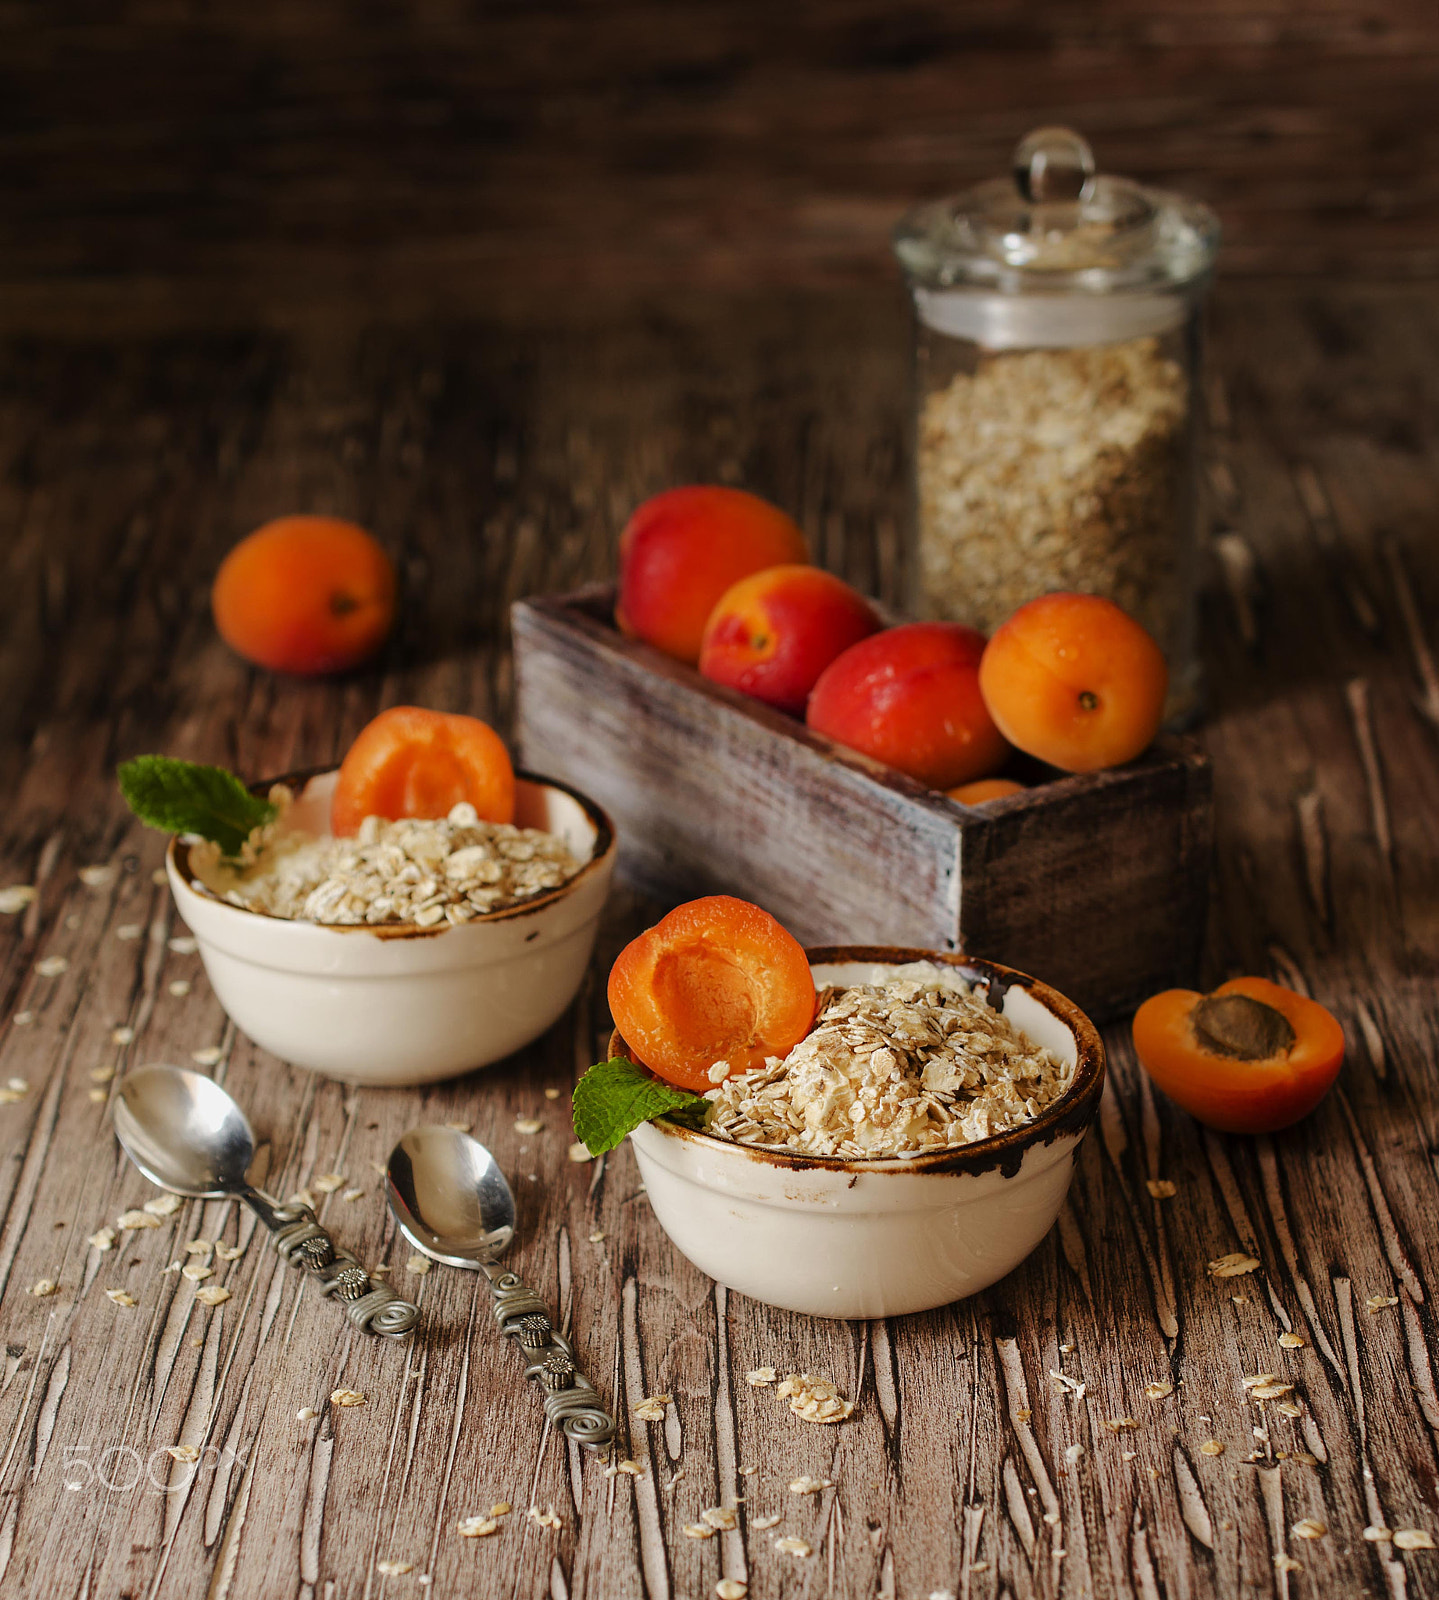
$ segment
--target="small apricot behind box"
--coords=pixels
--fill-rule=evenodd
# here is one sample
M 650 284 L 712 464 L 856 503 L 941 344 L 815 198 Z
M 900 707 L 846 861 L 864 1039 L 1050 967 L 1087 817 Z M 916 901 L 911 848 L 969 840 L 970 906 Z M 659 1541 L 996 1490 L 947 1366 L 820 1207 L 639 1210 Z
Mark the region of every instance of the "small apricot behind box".
M 512 609 L 516 679 L 515 744 L 523 764 L 575 783 L 608 810 L 618 828 L 620 873 L 637 889 L 667 906 L 714 892 L 737 895 L 763 906 L 804 944 L 875 942 L 980 952 L 1054 986 L 1100 1020 L 1129 1014 L 1151 992 L 1194 981 L 1203 936 L 1212 838 L 1212 785 L 1209 759 L 1189 740 L 1166 736 L 1126 767 L 1045 781 L 981 807 L 964 807 L 635 641 L 622 636 L 613 624 L 614 589 L 599 584 L 573 594 L 520 600 Z

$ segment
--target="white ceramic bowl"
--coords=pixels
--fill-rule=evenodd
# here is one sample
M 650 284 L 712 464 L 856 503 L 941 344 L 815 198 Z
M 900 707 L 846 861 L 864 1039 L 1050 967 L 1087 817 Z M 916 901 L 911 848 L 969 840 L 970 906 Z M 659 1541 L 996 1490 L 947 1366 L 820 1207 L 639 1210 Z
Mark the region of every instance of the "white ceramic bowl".
M 908 949 L 849 946 L 809 950 L 817 986 L 882 981 L 885 969 L 919 960 L 954 966 L 1027 1035 L 1077 1067 L 1072 1088 L 1030 1124 L 956 1150 L 942 1149 L 903 1159 L 846 1160 L 755 1149 L 663 1121 L 643 1124 L 630 1135 L 650 1202 L 661 1225 L 682 1254 L 712 1278 L 759 1301 L 789 1310 L 836 1318 L 873 1318 L 930 1309 L 976 1293 L 1011 1271 L 1035 1248 L 1054 1223 L 1070 1184 L 1075 1150 L 1098 1112 L 1105 1070 L 1104 1049 L 1094 1025 L 1072 1002 L 1029 977 L 981 959 Z M 616 1034 L 610 1052 L 630 1053 Z
M 226 1013 L 255 1042 L 286 1061 L 344 1080 L 374 1085 L 412 1085 L 444 1079 L 499 1060 L 537 1038 L 565 1011 L 583 981 L 615 864 L 615 833 L 605 813 L 586 797 L 558 781 L 518 773 L 515 822 L 561 835 L 585 866 L 566 885 L 459 925 L 327 926 L 278 918 L 231 905 L 191 880 L 186 844 L 173 839 L 166 857 L 169 879 L 179 911 L 195 935 L 209 980 Z M 326 834 L 335 771 L 289 780 L 299 785 L 293 816 L 300 826 Z

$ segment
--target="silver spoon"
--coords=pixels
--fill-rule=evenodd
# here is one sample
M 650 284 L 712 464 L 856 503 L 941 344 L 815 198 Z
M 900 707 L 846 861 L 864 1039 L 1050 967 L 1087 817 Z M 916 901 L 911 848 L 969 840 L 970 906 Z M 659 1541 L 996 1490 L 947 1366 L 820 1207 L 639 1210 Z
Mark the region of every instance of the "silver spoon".
M 118 1139 L 132 1162 L 150 1181 L 171 1192 L 194 1198 L 238 1198 L 251 1208 L 272 1233 L 277 1251 L 289 1263 L 314 1273 L 322 1294 L 338 1296 L 353 1323 L 364 1331 L 398 1338 L 410 1332 L 418 1317 L 417 1307 L 401 1299 L 390 1286 L 372 1281 L 354 1256 L 336 1245 L 307 1205 L 280 1202 L 249 1184 L 246 1174 L 254 1158 L 254 1137 L 244 1114 L 229 1094 L 209 1077 L 185 1069 L 160 1065 L 139 1068 L 122 1079 L 113 1111 Z
M 608 1444 L 615 1432 L 615 1421 L 600 1403 L 596 1389 L 579 1369 L 571 1343 L 555 1329 L 544 1299 L 512 1272 L 501 1270 L 495 1260 L 514 1239 L 516 1214 L 512 1191 L 489 1151 L 469 1135 L 444 1126 L 430 1125 L 407 1131 L 393 1150 L 386 1169 L 389 1206 L 402 1232 L 419 1251 L 444 1264 L 484 1272 L 494 1297 L 494 1315 L 503 1335 L 516 1337 L 527 1359 L 524 1376 L 542 1381 L 547 1418 L 570 1438 L 593 1448 Z

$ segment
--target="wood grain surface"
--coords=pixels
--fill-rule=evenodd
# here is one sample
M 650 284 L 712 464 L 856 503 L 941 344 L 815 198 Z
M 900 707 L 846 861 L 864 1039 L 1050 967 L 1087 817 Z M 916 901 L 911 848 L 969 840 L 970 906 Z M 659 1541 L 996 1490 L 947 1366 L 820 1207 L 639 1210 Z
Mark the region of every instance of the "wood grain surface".
M 717 1288 L 676 1256 L 653 1223 L 629 1153 L 572 1164 L 565 1097 L 605 1035 L 602 975 L 647 908 L 617 896 L 586 988 L 568 1019 L 514 1061 L 433 1091 L 356 1091 L 285 1068 L 229 1030 L 154 873 L 163 842 L 127 821 L 108 775 L 117 757 L 157 748 L 262 774 L 332 760 L 378 705 L 410 700 L 507 718 L 509 600 L 604 575 L 617 526 L 639 496 L 686 478 L 741 482 L 794 510 L 828 565 L 892 600 L 899 590 L 884 559 L 904 504 L 905 321 L 892 297 L 866 292 L 666 303 L 562 326 L 501 320 L 104 340 L 12 338 L 0 352 L 0 885 L 34 884 L 35 902 L 0 921 L 0 1231 L 0 1594 L 48 1596 L 516 1596 L 531 1600 L 708 1600 L 721 1577 L 747 1578 L 753 1597 L 1417 1596 L 1439 1594 L 1439 1555 L 1364 1539 L 1367 1525 L 1439 1533 L 1436 961 L 1439 957 L 1439 638 L 1439 301 L 1431 289 L 1227 284 L 1216 302 L 1210 455 L 1217 579 L 1206 621 L 1219 851 L 1207 973 L 1268 972 L 1321 998 L 1343 1018 L 1350 1054 L 1337 1088 L 1307 1123 L 1271 1138 L 1211 1136 L 1149 1092 L 1120 1028 L 1110 1028 L 1111 1084 L 1059 1225 L 1022 1269 L 980 1297 L 928 1315 L 850 1326 L 777 1313 Z M 228 1204 L 192 1204 L 101 1254 L 86 1237 L 151 1196 L 110 1133 L 111 1070 L 214 1051 L 212 1070 L 250 1111 L 280 1192 L 343 1173 L 321 1212 L 343 1241 L 421 1296 L 426 1329 L 408 1348 L 367 1341 L 299 1281 Z M 636 1478 L 560 1448 L 493 1332 L 484 1285 L 442 1268 L 416 1279 L 385 1216 L 376 1168 L 403 1127 L 424 1119 L 468 1122 L 505 1164 L 521 1207 L 516 1266 L 553 1298 L 622 1423 Z M 229 656 L 207 619 L 207 583 L 226 545 L 268 515 L 300 507 L 354 514 L 374 527 L 399 558 L 404 594 L 399 632 L 375 670 L 331 684 L 279 682 Z M 830 1373 L 857 1405 L 843 1426 L 814 1428 L 745 1376 L 759 1367 Z M 171 1265 L 196 1236 L 244 1247 L 215 1271 L 231 1300 L 207 1310 Z M 516 1508 L 492 1539 L 460 1539 L 457 1522 L 504 1500 Z M 706 1541 L 683 1535 L 704 1508 L 735 1504 L 738 1526 Z M 1244 1379 L 1267 1371 L 1296 1386 L 1281 1402 L 1245 1400 Z M 1238 1251 L 1260 1262 L 1250 1275 L 1217 1279 L 1205 1264 Z M 630 1416 L 651 1395 L 669 1395 L 662 1423 Z M 364 1393 L 364 1406 L 332 1407 L 337 1386 Z

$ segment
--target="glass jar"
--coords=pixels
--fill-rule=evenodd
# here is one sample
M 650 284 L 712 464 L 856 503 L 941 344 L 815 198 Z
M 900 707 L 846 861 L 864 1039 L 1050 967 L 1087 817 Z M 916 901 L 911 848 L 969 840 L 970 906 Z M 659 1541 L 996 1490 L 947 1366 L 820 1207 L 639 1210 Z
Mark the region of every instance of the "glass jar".
M 1164 649 L 1171 668 L 1170 722 L 1191 717 L 1198 705 L 1196 424 L 1199 412 L 1200 310 L 1220 237 L 1216 217 L 1198 202 L 1096 172 L 1088 143 L 1070 129 L 1048 128 L 1031 133 L 1015 151 L 1012 178 L 990 180 L 954 198 L 919 206 L 902 219 L 893 238 L 915 305 L 915 542 L 910 563 L 912 607 L 918 615 L 960 621 L 990 633 L 1026 600 L 1057 589 L 1106 595 L 1146 625 Z

